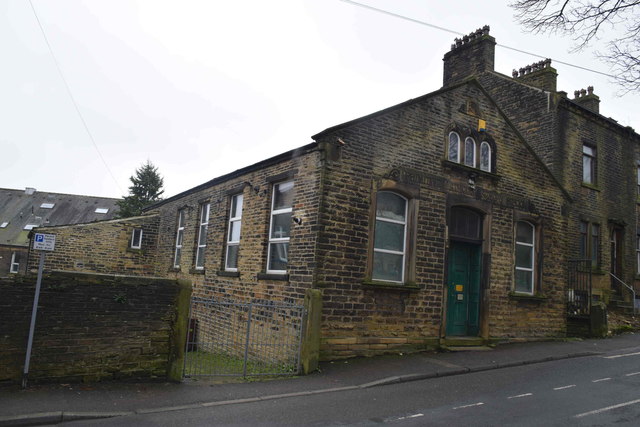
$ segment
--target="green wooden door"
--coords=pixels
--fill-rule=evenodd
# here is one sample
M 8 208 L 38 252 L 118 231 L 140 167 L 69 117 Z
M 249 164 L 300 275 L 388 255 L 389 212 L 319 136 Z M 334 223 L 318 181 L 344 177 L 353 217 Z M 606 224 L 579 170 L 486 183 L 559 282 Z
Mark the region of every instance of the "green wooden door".
M 479 332 L 480 281 L 481 273 L 481 258 L 480 245 L 456 242 L 452 242 L 449 254 L 448 294 L 446 336 L 477 336 Z

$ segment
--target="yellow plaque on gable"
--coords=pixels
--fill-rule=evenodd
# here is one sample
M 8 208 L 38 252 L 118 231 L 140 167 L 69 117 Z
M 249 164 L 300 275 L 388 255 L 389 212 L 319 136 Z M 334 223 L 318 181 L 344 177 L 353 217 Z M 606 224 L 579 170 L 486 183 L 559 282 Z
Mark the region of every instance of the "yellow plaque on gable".
M 455 285 L 455 288 L 456 292 L 463 292 L 464 287 L 462 286 L 464 285 Z
M 486 131 L 486 121 L 481 119 L 479 119 L 478 122 L 478 131 L 481 132 L 482 132 Z

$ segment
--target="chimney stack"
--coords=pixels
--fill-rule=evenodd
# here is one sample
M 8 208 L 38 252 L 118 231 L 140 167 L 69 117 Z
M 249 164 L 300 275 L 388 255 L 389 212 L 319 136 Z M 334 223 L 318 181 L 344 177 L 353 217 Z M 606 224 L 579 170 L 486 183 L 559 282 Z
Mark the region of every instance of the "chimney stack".
M 465 36 L 460 39 L 456 38 L 455 43 L 451 45 L 451 50 L 444 55 L 444 69 L 443 86 L 448 86 L 460 82 L 469 77 L 474 76 L 486 71 L 493 71 L 495 58 L 495 38 L 489 35 L 490 27 L 487 25 Z
M 551 59 L 546 59 L 532 64 L 531 64 L 517 70 L 514 69 L 512 73 L 513 78 L 516 79 L 522 83 L 542 89 L 551 92 L 556 92 L 557 78 L 557 70 L 551 67 Z
M 587 90 L 583 89 L 574 91 L 574 97 L 573 101 L 579 105 L 591 111 L 599 114 L 599 106 L 600 100 L 598 96 L 593 93 L 594 89 L 593 86 L 588 86 Z

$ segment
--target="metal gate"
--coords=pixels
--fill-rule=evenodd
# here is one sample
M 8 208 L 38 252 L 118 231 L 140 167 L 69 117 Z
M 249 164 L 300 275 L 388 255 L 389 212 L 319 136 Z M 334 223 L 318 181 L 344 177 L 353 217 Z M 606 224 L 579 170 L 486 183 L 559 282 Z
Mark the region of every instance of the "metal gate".
M 591 260 L 587 259 L 581 260 L 570 260 L 568 266 L 567 305 L 567 314 L 570 316 L 581 316 L 588 315 L 590 311 L 592 288 L 592 275 Z
M 300 370 L 300 352 L 305 320 L 305 311 L 304 306 L 264 300 L 256 300 L 249 302 L 220 301 L 201 297 L 193 297 L 191 301 L 189 324 L 183 377 L 225 376 L 296 375 Z

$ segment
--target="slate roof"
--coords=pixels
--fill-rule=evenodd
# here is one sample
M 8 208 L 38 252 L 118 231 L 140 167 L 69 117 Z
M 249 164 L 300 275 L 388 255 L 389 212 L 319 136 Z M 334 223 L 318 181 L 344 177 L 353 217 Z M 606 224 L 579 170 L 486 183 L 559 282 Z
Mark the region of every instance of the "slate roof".
M 30 224 L 40 227 L 85 223 L 113 219 L 117 210 L 116 202 L 120 199 L 89 196 L 65 194 L 37 191 L 33 189 L 20 190 L 0 188 L 0 245 L 23 246 L 28 246 L 29 242 L 28 236 L 29 231 L 24 228 Z M 97 208 L 107 209 L 106 213 L 96 213 Z

